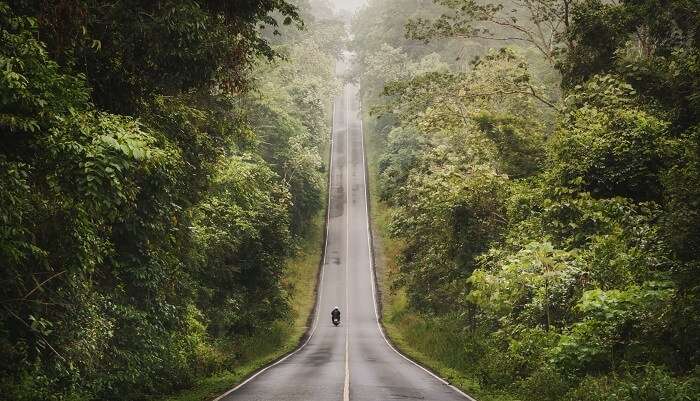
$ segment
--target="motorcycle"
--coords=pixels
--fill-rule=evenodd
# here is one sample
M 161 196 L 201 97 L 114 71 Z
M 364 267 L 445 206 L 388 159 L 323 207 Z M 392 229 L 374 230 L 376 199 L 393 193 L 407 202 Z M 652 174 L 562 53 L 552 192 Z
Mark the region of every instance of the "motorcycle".
M 340 318 L 337 318 L 333 317 L 332 320 L 332 322 L 334 326 L 338 326 L 340 323 Z

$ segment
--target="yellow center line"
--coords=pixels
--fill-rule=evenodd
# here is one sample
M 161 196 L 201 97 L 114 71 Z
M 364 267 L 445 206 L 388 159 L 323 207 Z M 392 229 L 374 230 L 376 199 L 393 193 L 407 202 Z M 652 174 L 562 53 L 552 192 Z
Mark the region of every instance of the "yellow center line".
M 345 210 L 346 216 L 346 231 L 345 270 L 346 275 L 345 279 L 346 317 L 346 321 L 345 326 L 346 330 L 345 343 L 345 376 L 343 398 L 344 401 L 349 401 L 349 383 L 350 379 L 349 358 L 349 270 L 350 266 L 349 261 L 349 224 L 350 202 L 350 195 L 351 189 L 349 185 L 350 166 L 349 159 L 350 154 L 349 145 L 349 106 L 347 89 L 347 85 L 344 89 L 345 94 L 346 112 L 345 152 L 346 178 L 346 206 Z

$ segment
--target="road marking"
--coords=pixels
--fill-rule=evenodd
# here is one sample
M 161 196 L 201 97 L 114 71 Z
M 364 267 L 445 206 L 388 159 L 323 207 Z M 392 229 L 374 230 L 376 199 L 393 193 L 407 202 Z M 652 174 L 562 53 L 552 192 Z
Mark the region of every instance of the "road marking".
M 345 211 L 346 217 L 346 238 L 345 261 L 345 276 L 346 320 L 345 329 L 346 327 L 345 346 L 345 373 L 343 397 L 343 401 L 349 401 L 349 384 L 350 380 L 349 357 L 349 270 L 350 266 L 349 261 L 349 229 L 350 195 L 351 189 L 349 185 L 350 167 L 349 158 L 350 154 L 349 147 L 349 105 L 347 93 L 348 84 L 344 89 L 344 94 L 346 109 L 346 114 L 345 118 L 346 122 L 345 141 L 345 159 L 346 203 Z
M 373 261 L 369 212 L 369 200 L 367 192 L 366 165 L 365 156 L 363 123 L 361 107 L 359 111 L 360 123 L 360 129 L 363 163 L 363 179 L 365 196 L 366 222 L 369 262 L 369 269 L 375 317 L 378 329 L 382 337 L 388 346 L 396 353 L 404 359 L 422 370 L 470 401 L 478 401 L 476 400 L 434 373 L 407 357 L 396 349 L 388 340 L 380 323 L 376 296 L 374 259 Z
M 243 382 L 216 398 L 212 401 L 220 401 L 253 380 L 266 371 L 275 366 L 283 362 L 303 349 L 309 343 L 315 332 L 320 318 L 320 312 L 322 308 L 321 303 L 323 292 L 324 275 L 327 258 L 327 251 L 330 218 L 333 166 L 333 160 L 334 140 L 333 135 L 335 131 L 335 100 L 332 106 L 332 122 L 330 144 L 331 144 L 330 153 L 328 181 L 328 198 L 326 224 L 326 233 L 324 243 L 324 248 L 323 259 L 320 273 L 319 284 L 319 288 L 316 303 L 316 309 L 312 329 L 304 343 L 294 350 L 276 362 L 267 366 L 256 373 Z

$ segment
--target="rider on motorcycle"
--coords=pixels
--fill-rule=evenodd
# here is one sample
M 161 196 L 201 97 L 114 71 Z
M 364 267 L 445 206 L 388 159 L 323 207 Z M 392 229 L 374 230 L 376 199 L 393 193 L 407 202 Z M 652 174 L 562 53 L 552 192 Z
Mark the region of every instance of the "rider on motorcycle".
M 333 322 L 335 323 L 336 319 L 339 323 L 340 319 L 340 316 L 341 314 L 338 306 L 335 306 L 331 313 L 332 321 Z

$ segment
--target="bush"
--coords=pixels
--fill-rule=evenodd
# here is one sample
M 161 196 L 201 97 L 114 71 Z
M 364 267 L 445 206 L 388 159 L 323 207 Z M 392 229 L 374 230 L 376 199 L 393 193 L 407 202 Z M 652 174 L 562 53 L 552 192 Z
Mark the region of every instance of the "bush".
M 688 401 L 697 400 L 700 393 L 700 378 L 697 369 L 694 376 L 686 378 L 677 378 L 673 376 L 665 368 L 653 365 L 647 365 L 640 368 L 628 371 L 621 376 L 607 375 L 596 377 L 590 376 L 585 378 L 578 386 L 563 398 L 567 401 Z

